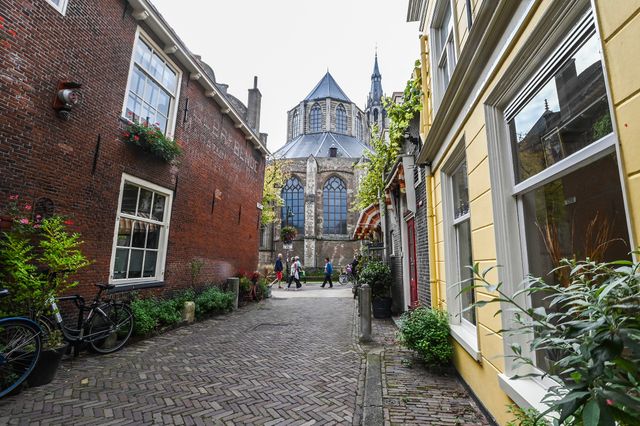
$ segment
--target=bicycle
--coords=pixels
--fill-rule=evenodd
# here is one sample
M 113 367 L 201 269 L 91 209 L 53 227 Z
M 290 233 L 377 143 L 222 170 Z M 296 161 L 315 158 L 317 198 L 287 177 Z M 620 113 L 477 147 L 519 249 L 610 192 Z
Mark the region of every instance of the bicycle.
M 111 299 L 103 300 L 101 296 L 104 291 L 115 288 L 114 284 L 94 284 L 99 290 L 90 305 L 86 306 L 84 298 L 78 295 L 59 297 L 50 301 L 51 312 L 53 317 L 41 317 L 39 320 L 44 329 L 44 334 L 48 335 L 56 329 L 61 331 L 64 339 L 73 346 L 75 356 L 77 356 L 81 345 L 88 343 L 91 349 L 97 353 L 106 354 L 114 352 L 122 348 L 126 343 L 133 331 L 133 313 L 127 304 Z M 78 310 L 78 316 L 73 327 L 66 325 L 57 303 L 67 301 L 73 302 Z
M 30 319 L 23 317 L 10 317 L 0 319 L 0 398 L 12 392 L 26 380 L 33 370 L 39 358 L 42 346 L 41 341 L 42 330 L 38 324 Z M 5 297 L 9 295 L 9 290 L 3 289 L 0 292 L 0 297 Z
M 355 277 L 352 273 L 350 268 L 345 268 L 347 269 L 343 270 L 339 276 L 338 281 L 340 285 L 345 285 L 348 283 L 353 283 L 356 281 Z

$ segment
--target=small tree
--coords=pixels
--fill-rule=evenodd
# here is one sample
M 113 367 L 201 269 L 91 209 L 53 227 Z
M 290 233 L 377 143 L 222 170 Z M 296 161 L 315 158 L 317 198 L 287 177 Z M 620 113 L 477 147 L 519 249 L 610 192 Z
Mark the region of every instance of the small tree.
M 287 162 L 283 160 L 271 159 L 265 169 L 265 173 L 263 189 L 261 223 L 263 225 L 274 223 L 277 217 L 276 209 L 284 204 L 281 195 L 281 189 L 288 177 L 288 173 L 284 172 Z

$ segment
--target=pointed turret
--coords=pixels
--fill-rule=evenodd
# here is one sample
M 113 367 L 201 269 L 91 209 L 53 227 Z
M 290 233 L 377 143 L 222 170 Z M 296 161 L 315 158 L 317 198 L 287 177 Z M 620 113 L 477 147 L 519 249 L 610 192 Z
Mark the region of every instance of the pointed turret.
M 366 111 L 368 123 L 371 128 L 376 124 L 381 132 L 386 126 L 385 120 L 386 116 L 386 112 L 382 104 L 383 92 L 381 82 L 381 74 L 379 69 L 377 53 L 376 51 L 374 62 L 373 72 L 371 76 L 371 88 L 367 100 Z

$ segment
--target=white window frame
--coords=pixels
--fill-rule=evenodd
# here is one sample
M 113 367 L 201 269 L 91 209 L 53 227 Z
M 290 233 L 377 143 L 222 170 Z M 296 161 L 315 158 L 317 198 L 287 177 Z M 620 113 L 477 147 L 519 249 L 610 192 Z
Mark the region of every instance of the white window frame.
M 435 7 L 430 31 L 431 49 L 433 53 L 431 56 L 431 69 L 436 71 L 432 73 L 432 86 L 434 90 L 434 110 L 437 110 L 443 98 L 452 76 L 457 62 L 457 40 L 455 20 L 455 4 L 450 0 L 440 0 Z M 445 22 L 443 22 L 447 9 L 450 11 L 450 19 L 446 29 L 444 29 Z M 444 45 L 440 45 L 441 33 L 446 30 L 446 40 Z M 446 60 L 446 69 L 442 67 Z M 445 71 L 448 77 L 445 82 Z
M 120 186 L 115 223 L 109 274 L 109 283 L 119 285 L 125 285 L 137 283 L 164 281 L 165 268 L 172 207 L 173 197 L 173 191 L 131 175 L 123 173 Z M 126 182 L 161 194 L 166 196 L 165 214 L 163 222 L 153 222 L 165 228 L 160 235 L 158 243 L 158 253 L 156 263 L 156 275 L 153 277 L 129 278 L 115 279 L 113 273 L 116 255 L 118 235 L 118 231 L 121 217 L 126 217 L 135 220 L 140 220 L 140 218 L 133 215 L 121 213 L 122 200 L 124 187 Z
M 457 145 L 449 158 L 443 166 L 441 174 L 443 211 L 445 255 L 445 269 L 447 304 L 450 320 L 451 335 L 477 362 L 481 360 L 478 335 L 478 327 L 462 317 L 462 301 L 459 295 L 462 288 L 460 271 L 461 269 L 456 225 L 471 219 L 470 211 L 458 218 L 454 218 L 454 196 L 452 176 L 465 160 L 465 143 L 463 138 Z M 476 312 L 476 323 L 478 317 Z
M 613 132 L 596 141 L 520 183 L 516 183 L 511 141 L 505 116 L 526 103 L 553 74 L 553 65 L 561 61 L 554 58 L 567 51 L 575 51 L 578 41 L 587 32 L 593 31 L 599 37 L 592 11 L 586 12 L 588 5 L 585 1 L 584 9 L 578 19 L 567 20 L 558 25 L 560 37 L 556 34 L 553 40 L 551 52 L 540 52 L 534 60 L 540 65 L 531 74 L 512 77 L 510 93 L 499 93 L 494 103 L 485 105 L 489 159 L 498 263 L 502 266 L 498 270 L 498 280 L 503 283 L 503 291 L 510 295 L 521 289 L 521 284 L 528 271 L 528 267 L 524 225 L 520 219 L 524 217 L 522 195 L 586 166 L 612 153 L 616 153 L 621 181 L 627 225 L 630 233 L 628 204 L 626 198 L 620 158 L 619 145 L 604 60 L 602 64 L 613 128 Z M 558 384 L 549 378 L 511 378 L 533 372 L 529 366 L 515 365 L 511 345 L 516 344 L 522 348 L 522 354 L 529 357 L 535 356 L 529 349 L 529 344 L 534 334 L 522 332 L 517 335 L 504 335 L 505 373 L 499 376 L 500 387 L 520 406 L 544 411 L 547 407 L 540 402 L 547 392 L 548 388 Z M 514 323 L 514 314 L 507 305 L 501 304 L 502 329 L 511 328 Z M 521 295 L 516 299 L 522 306 L 531 307 L 531 299 Z M 519 92 L 513 93 L 514 88 L 523 87 Z M 633 245 L 632 236 L 628 235 Z
M 140 38 L 152 48 L 176 73 L 177 84 L 175 96 L 171 101 L 165 134 L 168 138 L 172 138 L 174 134 L 182 80 L 182 71 L 164 52 L 142 28 L 138 26 L 133 43 L 126 89 L 124 96 L 121 117 L 127 121 L 131 121 L 126 115 L 128 98 L 131 88 L 131 79 L 135 64 L 136 44 Z
M 69 0 L 60 0 L 59 4 L 57 4 L 52 0 L 46 0 L 48 3 L 64 16 L 65 15 Z

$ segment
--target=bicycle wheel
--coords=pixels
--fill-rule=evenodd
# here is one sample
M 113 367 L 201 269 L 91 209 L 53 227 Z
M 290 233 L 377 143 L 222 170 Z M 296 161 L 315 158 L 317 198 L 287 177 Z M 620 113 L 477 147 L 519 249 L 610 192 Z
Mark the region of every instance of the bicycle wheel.
M 91 349 L 99 353 L 105 354 L 114 352 L 123 347 L 131 335 L 133 328 L 133 315 L 129 307 L 123 303 L 115 302 L 109 304 L 105 304 L 97 308 L 88 326 L 88 333 L 85 337 L 89 342 Z
M 40 329 L 35 323 L 27 319 L 15 318 L 0 321 L 0 397 L 4 396 L 15 389 L 25 381 L 34 368 L 39 357 L 41 349 Z
M 345 273 L 341 274 L 340 275 L 338 280 L 340 285 L 344 285 L 348 283 L 349 282 L 347 274 L 343 274 Z

